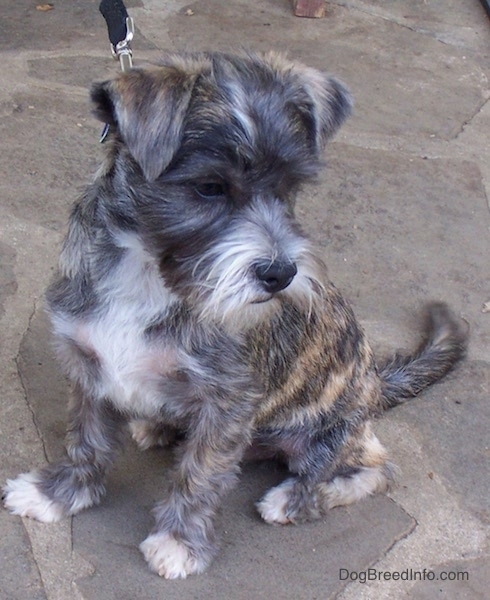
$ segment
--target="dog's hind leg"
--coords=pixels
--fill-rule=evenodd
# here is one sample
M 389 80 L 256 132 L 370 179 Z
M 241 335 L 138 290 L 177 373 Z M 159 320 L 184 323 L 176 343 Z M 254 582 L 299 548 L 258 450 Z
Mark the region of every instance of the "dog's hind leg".
M 370 428 L 367 422 L 360 432 L 346 439 L 337 457 L 323 465 L 323 474 L 319 457 L 328 455 L 328 448 L 323 447 L 322 440 L 318 439 L 303 452 L 301 457 L 295 457 L 292 470 L 298 470 L 298 475 L 290 478 L 267 492 L 257 504 L 258 511 L 264 520 L 269 523 L 285 524 L 320 518 L 331 508 L 352 503 L 368 495 L 386 491 L 394 477 L 395 468 L 387 460 L 385 450 Z M 326 436 L 325 440 L 332 436 Z
M 363 435 L 351 441 L 342 457 L 343 466 L 337 470 L 337 474 L 329 481 L 319 484 L 319 492 L 322 497 L 322 504 L 329 509 L 339 506 L 350 504 L 368 495 L 387 491 L 392 484 L 398 471 L 397 467 L 387 459 L 386 451 L 376 436 L 372 433 L 370 425 L 366 424 Z
M 68 429 L 66 441 L 66 458 L 59 462 L 50 464 L 43 468 L 19 475 L 16 479 L 7 481 L 3 491 L 4 505 L 14 514 L 30 517 L 45 522 L 55 522 L 66 516 L 75 514 L 83 509 L 99 503 L 105 491 L 104 478 L 107 467 L 112 463 L 119 444 L 123 420 L 122 416 L 115 412 L 108 403 L 94 400 L 77 385 L 75 387 L 69 410 Z

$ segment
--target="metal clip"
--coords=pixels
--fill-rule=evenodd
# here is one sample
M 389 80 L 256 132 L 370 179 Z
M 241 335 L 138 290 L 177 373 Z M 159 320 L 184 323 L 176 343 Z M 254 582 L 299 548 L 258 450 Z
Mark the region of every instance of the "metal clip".
M 111 43 L 111 48 L 114 59 L 119 59 L 120 65 L 123 72 L 129 71 L 132 67 L 132 51 L 130 47 L 130 42 L 132 41 L 134 34 L 134 20 L 130 17 L 126 17 L 126 31 L 127 31 L 125 39 L 117 43 L 115 47 Z

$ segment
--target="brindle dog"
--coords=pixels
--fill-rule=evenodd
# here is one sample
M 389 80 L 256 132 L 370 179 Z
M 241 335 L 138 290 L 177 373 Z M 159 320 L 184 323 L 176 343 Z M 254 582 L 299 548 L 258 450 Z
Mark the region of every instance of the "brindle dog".
M 320 168 L 322 148 L 351 111 L 351 98 L 345 87 L 334 78 L 275 54 L 236 56 L 204 53 L 167 56 L 159 67 L 131 71 L 92 88 L 96 116 L 111 126 L 103 165 L 81 199 L 75 204 L 61 256 L 59 275 L 46 294 L 61 366 L 73 384 L 65 459 L 7 482 L 4 503 L 13 513 L 53 522 L 99 502 L 104 494 L 104 474 L 115 458 L 125 423 L 132 420 L 133 435 L 142 447 L 171 442 L 180 431 L 170 494 L 155 509 L 156 526 L 140 547 L 152 570 L 169 579 L 204 571 L 217 551 L 213 521 L 224 494 L 236 482 L 241 462 L 247 455 L 282 458 L 288 466 L 292 476 L 268 492 L 256 507 L 266 523 L 293 523 L 318 517 L 329 509 L 386 489 L 394 473 L 382 446 L 371 430 L 370 419 L 441 378 L 464 354 L 466 330 L 443 304 L 429 306 L 426 340 L 416 352 L 378 366 L 351 308 L 327 278 L 326 268 L 294 219 L 295 196 L 302 183 L 311 179 Z

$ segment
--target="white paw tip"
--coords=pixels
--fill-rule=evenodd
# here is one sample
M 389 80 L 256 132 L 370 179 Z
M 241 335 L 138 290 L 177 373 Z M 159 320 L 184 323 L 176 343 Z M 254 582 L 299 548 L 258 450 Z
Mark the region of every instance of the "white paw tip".
M 290 496 L 290 492 L 294 484 L 294 479 L 290 479 L 268 491 L 262 499 L 255 504 L 259 513 L 265 522 L 272 524 L 288 524 L 293 522 L 287 515 L 287 507 Z
M 140 544 L 140 549 L 144 556 L 151 570 L 166 579 L 184 579 L 190 574 L 203 572 L 207 565 L 205 562 L 199 562 L 196 557 L 192 556 L 187 546 L 167 533 L 157 533 L 151 535 Z
M 24 517 L 32 518 L 45 523 L 55 522 L 61 520 L 64 515 L 63 509 L 40 491 L 37 484 L 41 481 L 38 475 L 35 471 L 21 474 L 15 479 L 7 481 L 3 489 L 4 497 L 3 501 L 5 506 L 12 514 Z

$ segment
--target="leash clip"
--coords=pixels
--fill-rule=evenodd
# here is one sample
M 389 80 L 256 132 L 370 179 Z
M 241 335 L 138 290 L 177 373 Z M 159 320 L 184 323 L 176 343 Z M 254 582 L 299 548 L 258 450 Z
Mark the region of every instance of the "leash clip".
M 132 69 L 132 51 L 130 45 L 133 38 L 135 29 L 133 20 L 128 14 L 125 6 L 123 0 L 101 0 L 99 9 L 106 22 L 112 54 L 115 60 L 119 60 L 120 66 L 123 73 Z M 105 141 L 110 131 L 110 126 L 106 124 L 102 132 L 100 139 L 100 144 Z
M 134 35 L 134 22 L 132 18 L 128 16 L 126 19 L 126 37 L 115 45 L 111 44 L 111 48 L 114 59 L 119 60 L 121 69 L 124 73 L 132 68 L 132 51 L 130 45 Z

